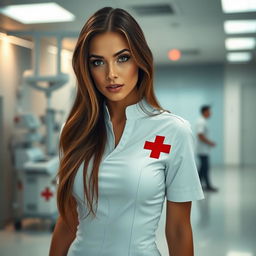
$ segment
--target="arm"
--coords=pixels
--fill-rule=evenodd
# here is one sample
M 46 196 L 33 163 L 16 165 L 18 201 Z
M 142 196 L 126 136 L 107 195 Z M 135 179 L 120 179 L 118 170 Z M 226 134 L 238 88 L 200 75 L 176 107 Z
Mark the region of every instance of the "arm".
M 191 225 L 190 220 L 191 202 L 186 202 L 180 203 L 172 202 L 167 200 L 166 225 L 165 232 L 170 256 L 194 256 L 193 247 L 193 238 Z
M 76 229 L 78 224 L 78 220 L 77 213 L 75 217 L 70 214 L 71 215 L 67 215 L 70 226 L 74 227 L 73 231 L 70 228 L 64 221 L 62 217 L 58 217 L 54 230 L 51 243 L 50 248 L 49 256 L 66 256 L 69 248 L 76 235 Z
M 211 146 L 215 146 L 215 143 L 207 139 L 204 134 L 200 133 L 199 132 L 198 136 L 201 141 Z

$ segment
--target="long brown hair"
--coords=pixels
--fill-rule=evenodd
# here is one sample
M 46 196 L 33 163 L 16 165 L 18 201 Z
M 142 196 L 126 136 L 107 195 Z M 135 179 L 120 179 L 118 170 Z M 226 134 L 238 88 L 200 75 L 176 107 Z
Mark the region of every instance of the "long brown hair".
M 59 184 L 57 194 L 57 202 L 60 215 L 67 221 L 67 213 L 75 214 L 74 199 L 72 196 L 72 189 L 77 170 L 84 161 L 83 177 L 84 181 L 84 190 L 89 211 L 95 216 L 93 205 L 94 194 L 96 193 L 96 202 L 98 202 L 98 172 L 106 142 L 106 129 L 104 119 L 104 97 L 96 88 L 89 69 L 88 52 L 90 41 L 96 34 L 103 33 L 108 31 L 121 33 L 127 40 L 133 57 L 139 68 L 137 87 L 140 99 L 145 98 L 148 103 L 157 109 L 161 108 L 155 96 L 153 86 L 153 58 L 144 36 L 143 32 L 138 24 L 131 15 L 124 10 L 119 8 L 114 9 L 110 7 L 106 7 L 99 10 L 88 19 L 81 31 L 74 51 L 72 63 L 74 71 L 76 75 L 78 88 L 74 103 L 61 133 L 59 146 L 60 158 L 60 165 L 58 173 Z M 88 184 L 87 177 L 87 171 L 89 160 L 93 157 L 93 165 Z

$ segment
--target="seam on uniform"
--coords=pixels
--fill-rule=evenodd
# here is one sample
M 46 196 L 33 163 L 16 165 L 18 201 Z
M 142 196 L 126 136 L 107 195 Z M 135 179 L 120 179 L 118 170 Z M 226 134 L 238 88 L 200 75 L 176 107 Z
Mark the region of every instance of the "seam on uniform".
M 174 114 L 170 113 L 170 117 L 171 116 L 183 122 L 184 124 L 185 120 L 185 119 L 181 117 Z
M 140 183 L 142 172 L 142 168 L 140 168 L 140 174 L 137 187 L 135 202 L 133 216 L 132 225 L 130 235 L 129 248 L 128 252 L 128 256 L 131 256 L 133 255 L 130 255 L 131 251 L 131 243 L 133 231 L 133 228 L 135 219 L 135 215 L 137 207 L 138 194 Z
M 121 150 L 122 150 L 124 145 L 127 143 L 127 139 L 130 138 L 129 136 L 132 130 L 133 130 L 134 125 L 133 119 L 132 121 L 127 119 L 126 122 L 122 135 L 118 144 L 116 148 L 115 148 L 108 154 L 104 160 L 105 161 L 106 161 L 111 157 L 117 153 Z M 115 144 L 115 139 L 113 130 L 112 128 L 113 144 Z M 114 145 L 113 146 L 114 148 Z
M 101 247 L 99 251 L 99 256 L 103 254 L 103 247 L 105 243 L 106 235 L 106 228 L 109 224 L 110 223 L 106 221 L 104 224 L 104 236 Z M 109 205 L 109 200 L 107 197 L 108 207 L 108 218 L 109 216 L 109 208 L 110 210 Z

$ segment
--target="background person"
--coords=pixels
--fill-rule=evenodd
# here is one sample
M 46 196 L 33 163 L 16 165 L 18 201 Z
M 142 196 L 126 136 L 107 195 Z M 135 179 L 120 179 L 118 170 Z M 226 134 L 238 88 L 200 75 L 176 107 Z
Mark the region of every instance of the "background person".
M 213 141 L 209 139 L 209 128 L 208 119 L 210 118 L 211 114 L 211 109 L 209 105 L 205 105 L 201 107 L 201 117 L 197 120 L 196 125 L 197 149 L 197 153 L 199 160 L 199 175 L 203 188 L 207 191 L 216 192 L 217 188 L 213 187 L 211 182 L 210 175 L 210 148 L 215 146 L 216 145 Z

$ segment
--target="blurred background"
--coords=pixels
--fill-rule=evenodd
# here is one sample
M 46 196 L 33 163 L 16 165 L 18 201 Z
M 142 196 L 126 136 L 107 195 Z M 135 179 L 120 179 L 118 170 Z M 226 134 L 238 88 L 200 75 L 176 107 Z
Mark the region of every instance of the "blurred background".
M 200 115 L 201 105 L 210 105 L 212 114 L 208 121 L 210 139 L 216 143 L 210 154 L 210 177 L 214 186 L 218 188 L 217 192 L 205 191 L 205 200 L 193 203 L 191 218 L 194 232 L 195 256 L 256 256 L 256 202 L 255 198 L 256 164 L 256 117 L 256 0 L 111 0 L 77 0 L 73 1 L 57 0 L 53 3 L 45 0 L 0 0 L 0 203 L 0 256 L 23 255 L 48 255 L 51 233 L 57 216 L 55 199 L 56 183 L 54 178 L 58 164 L 58 152 L 57 147 L 59 132 L 72 105 L 76 90 L 76 80 L 71 67 L 72 54 L 79 33 L 86 20 L 97 10 L 106 6 L 122 8 L 128 11 L 140 24 L 153 54 L 155 68 L 154 83 L 157 96 L 162 106 L 190 121 L 196 137 L 196 123 Z M 167 246 L 164 236 L 165 210 L 164 208 L 157 232 L 157 243 L 162 256 L 168 256 Z M 36 3 L 44 5 L 29 6 Z

